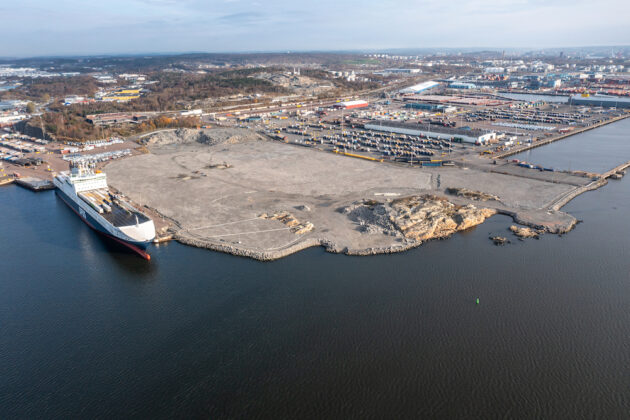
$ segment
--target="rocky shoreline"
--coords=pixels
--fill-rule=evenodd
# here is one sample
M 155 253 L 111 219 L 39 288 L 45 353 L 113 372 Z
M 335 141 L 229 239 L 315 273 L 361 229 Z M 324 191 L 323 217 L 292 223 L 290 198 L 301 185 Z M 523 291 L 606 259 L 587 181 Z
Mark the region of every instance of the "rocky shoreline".
M 417 241 L 411 242 L 405 244 L 381 247 L 359 248 L 349 248 L 322 238 L 307 238 L 297 243 L 282 249 L 270 251 L 256 250 L 248 249 L 231 244 L 219 243 L 192 238 L 183 234 L 178 233 L 174 235 L 173 239 L 185 245 L 227 253 L 236 256 L 251 258 L 260 261 L 274 261 L 291 255 L 306 249 L 319 246 L 323 247 L 327 252 L 352 256 L 369 256 L 398 253 L 410 250 L 421 246 L 424 242 Z
M 437 236 L 419 241 L 412 240 L 405 243 L 380 247 L 358 248 L 350 248 L 339 244 L 326 238 L 314 237 L 304 238 L 295 243 L 281 249 L 269 250 L 261 250 L 249 249 L 235 244 L 223 243 L 202 239 L 192 237 L 181 231 L 174 234 L 171 238 L 185 245 L 197 247 L 230 254 L 236 256 L 251 258 L 260 261 L 272 261 L 280 259 L 309 248 L 320 246 L 330 253 L 344 254 L 350 256 L 370 256 L 403 252 L 416 248 L 431 240 L 447 239 L 450 236 Z M 553 232 L 554 234 L 566 233 L 571 229 L 563 229 Z M 457 230 L 459 231 L 473 228 L 476 224 L 465 229 Z M 572 229 L 576 224 L 571 224 Z
M 302 223 L 290 213 L 283 211 L 270 214 L 261 213 L 258 217 L 265 220 L 276 220 L 287 226 L 297 236 L 295 241 L 289 245 L 272 250 L 252 249 L 238 244 L 199 238 L 183 229 L 175 219 L 168 218 L 155 209 L 148 208 L 169 222 L 170 227 L 162 226 L 163 236 L 189 246 L 207 249 L 262 261 L 271 261 L 280 259 L 308 248 L 321 246 L 328 252 L 356 256 L 369 256 L 402 252 L 416 248 L 430 240 L 445 239 L 457 232 L 473 228 L 496 214 L 508 215 L 520 226 L 512 225 L 507 229 L 520 239 L 527 238 L 537 238 L 544 233 L 561 234 L 568 233 L 577 225 L 578 220 L 569 214 L 555 210 L 514 212 L 499 208 L 478 208 L 472 204 L 458 205 L 443 197 L 429 194 L 418 196 L 408 196 L 382 201 L 371 199 L 363 199 L 336 210 L 348 216 L 349 221 L 356 223 L 362 234 L 380 234 L 400 238 L 402 242 L 389 246 L 351 247 L 342 245 L 335 241 L 317 234 L 309 235 L 315 228 L 311 222 Z M 511 242 L 504 237 L 491 237 L 495 244 L 502 245 Z M 500 202 L 497 197 L 488 200 Z M 582 193 L 592 188 L 581 190 Z
M 482 223 L 487 218 L 497 213 L 495 209 L 478 208 L 470 204 L 463 206 L 454 204 L 442 197 L 426 194 L 418 196 L 409 196 L 381 202 L 374 200 L 362 200 L 342 209 L 341 212 L 360 225 L 363 232 L 370 233 L 379 233 L 391 236 L 397 236 L 409 241 L 421 242 L 432 239 L 447 237 L 458 231 L 464 230 Z
M 401 238 L 401 243 L 379 247 L 356 248 L 345 246 L 324 237 L 314 236 L 299 238 L 293 244 L 273 250 L 263 250 L 251 249 L 231 243 L 219 242 L 207 239 L 201 239 L 181 229 L 173 235 L 174 239 L 183 244 L 255 259 L 261 261 L 271 261 L 279 259 L 311 247 L 322 246 L 327 252 L 344 254 L 352 256 L 365 256 L 403 252 L 417 247 L 430 240 L 445 239 L 457 232 L 473 228 L 499 212 L 493 209 L 476 207 L 472 205 L 463 206 L 454 204 L 442 197 L 427 194 L 420 196 L 409 196 L 381 202 L 370 199 L 361 200 L 337 210 L 359 225 L 359 229 L 365 234 L 382 234 Z M 281 220 L 287 213 L 280 213 L 278 217 L 261 216 L 271 219 Z M 520 228 L 525 232 L 530 228 Z
M 112 183 L 134 201 L 149 208 L 170 226 L 168 230 L 160 229 L 160 235 L 189 245 L 265 261 L 275 260 L 314 246 L 322 246 L 328 252 L 352 255 L 371 255 L 401 252 L 417 247 L 429 240 L 446 238 L 457 232 L 475 227 L 494 214 L 509 215 L 516 224 L 540 232 L 560 234 L 569 232 L 578 222 L 576 218 L 559 210 L 569 200 L 587 190 L 597 188 L 607 182 L 601 178 L 594 182 L 568 173 L 550 180 L 543 173 L 533 178 L 529 172 L 505 174 L 495 173 L 489 168 L 415 168 L 363 161 L 262 140 L 242 130 L 219 129 L 197 133 L 172 131 L 148 141 L 150 153 L 110 163 L 107 170 Z

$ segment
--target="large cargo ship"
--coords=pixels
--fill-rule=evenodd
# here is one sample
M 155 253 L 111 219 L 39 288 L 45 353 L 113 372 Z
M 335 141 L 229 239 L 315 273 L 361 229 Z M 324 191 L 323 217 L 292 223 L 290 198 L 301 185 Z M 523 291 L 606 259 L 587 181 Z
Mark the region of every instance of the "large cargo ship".
M 119 195 L 112 194 L 109 190 L 105 173 L 98 171 L 94 171 L 93 166 L 83 163 L 71 164 L 71 171 L 58 174 L 53 180 L 58 196 L 87 224 L 93 229 L 105 236 L 128 247 L 149 261 L 150 256 L 145 250 L 147 245 L 155 239 L 155 227 L 153 221 L 146 215 L 137 209 Z

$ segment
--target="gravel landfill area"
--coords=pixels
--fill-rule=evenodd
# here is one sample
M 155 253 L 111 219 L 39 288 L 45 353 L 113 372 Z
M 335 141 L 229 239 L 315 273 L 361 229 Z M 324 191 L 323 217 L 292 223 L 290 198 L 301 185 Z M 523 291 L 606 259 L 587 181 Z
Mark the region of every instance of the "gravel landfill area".
M 159 133 L 146 139 L 149 153 L 110 163 L 106 168 L 110 184 L 138 203 L 145 205 L 172 221 L 173 235 L 179 242 L 264 260 L 276 259 L 311 246 L 323 246 L 329 251 L 357 255 L 397 252 L 414 247 L 429 239 L 447 236 L 456 231 L 473 226 L 496 212 L 511 215 L 517 223 L 554 233 L 563 233 L 571 229 L 577 220 L 570 215 L 549 208 L 555 202 L 588 182 L 585 178 L 566 175 L 560 182 L 530 177 L 528 170 L 507 174 L 493 173 L 480 167 L 421 168 L 362 160 L 268 140 L 247 129 L 218 128 L 203 130 L 176 130 Z M 371 218 L 385 217 L 376 206 L 376 213 L 343 211 L 365 200 L 376 200 L 387 214 L 394 206 L 401 217 L 422 217 L 434 221 L 423 226 L 420 220 L 404 229 L 418 234 L 396 234 L 404 224 L 401 218 L 394 229 L 382 229 L 388 223 L 383 219 L 372 224 Z M 422 207 L 417 198 L 429 194 L 445 204 L 441 209 L 434 202 L 430 212 Z M 286 221 L 294 219 L 308 230 L 289 226 Z M 456 214 L 459 209 L 469 205 L 467 214 Z M 406 209 L 399 206 L 402 202 L 412 203 Z
M 185 128 L 181 128 L 176 130 L 158 132 L 143 139 L 146 146 L 160 146 L 188 144 L 198 143 L 210 146 L 224 143 L 231 144 L 259 139 L 261 139 L 260 135 L 250 130 L 238 128 L 224 128 L 204 129 L 198 130 Z

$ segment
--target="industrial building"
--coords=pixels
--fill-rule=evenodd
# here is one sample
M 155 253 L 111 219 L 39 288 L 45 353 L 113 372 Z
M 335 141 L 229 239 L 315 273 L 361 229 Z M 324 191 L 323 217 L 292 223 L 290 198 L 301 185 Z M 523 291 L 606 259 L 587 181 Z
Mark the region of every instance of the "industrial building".
M 500 74 L 505 73 L 505 68 L 503 67 L 489 67 L 484 69 L 484 73 L 496 74 Z
M 94 102 L 94 99 L 85 97 L 83 96 L 72 95 L 64 98 L 64 105 L 80 104 L 91 103 L 89 102 Z
M 405 94 L 416 94 L 433 88 L 440 85 L 439 84 L 439 83 L 435 81 L 427 81 L 422 83 L 411 86 L 400 90 L 399 92 Z
M 416 68 L 388 68 L 390 69 L 386 69 L 378 73 L 385 74 L 416 74 L 421 72 L 421 70 Z
M 450 84 L 449 87 L 453 89 L 475 89 L 476 87 L 476 85 L 472 83 L 456 82 L 454 82 Z
M 613 107 L 618 108 L 630 108 L 630 97 L 624 97 L 604 95 L 583 96 L 578 94 L 571 96 L 570 100 L 570 104 L 575 105 L 580 105 L 595 106 L 609 108 Z
M 409 95 L 402 98 L 405 101 L 418 101 L 436 103 L 460 105 L 490 106 L 495 106 L 508 104 L 510 102 L 493 99 L 476 97 L 466 97 L 454 95 Z
M 21 114 L 16 111 L 17 112 L 5 113 L 0 113 L 0 127 L 10 126 L 14 124 L 27 118 L 26 114 Z
M 415 102 L 411 103 L 407 103 L 403 106 L 406 108 L 417 109 L 429 111 L 437 111 L 441 110 L 445 108 L 445 105 L 438 104 L 422 103 Z
M 107 93 L 101 97 L 101 100 L 106 101 L 110 101 L 125 102 L 130 100 L 139 98 L 142 94 L 141 89 L 120 88 L 113 91 Z
M 369 103 L 365 101 L 361 100 L 357 100 L 353 101 L 350 101 L 340 102 L 333 105 L 334 108 L 343 109 L 348 109 L 363 108 L 369 106 Z
M 185 117 L 188 116 L 202 116 L 203 114 L 203 110 L 201 109 L 192 109 L 194 110 L 189 110 L 180 112 L 180 115 Z
M 404 107 L 406 108 L 417 109 L 428 111 L 437 111 L 445 113 L 455 112 L 457 110 L 456 107 L 439 104 L 412 102 L 414 103 L 406 103 Z
M 475 144 L 485 144 L 489 141 L 496 138 L 496 132 L 486 132 L 482 130 L 477 130 L 445 127 L 426 124 L 422 124 L 400 123 L 387 121 L 381 124 L 372 123 L 363 125 L 365 129 L 417 136 L 423 135 L 429 137 Z
M 28 101 L 18 100 L 9 100 L 5 101 L 0 101 L 0 111 L 15 110 L 26 107 L 28 103 Z

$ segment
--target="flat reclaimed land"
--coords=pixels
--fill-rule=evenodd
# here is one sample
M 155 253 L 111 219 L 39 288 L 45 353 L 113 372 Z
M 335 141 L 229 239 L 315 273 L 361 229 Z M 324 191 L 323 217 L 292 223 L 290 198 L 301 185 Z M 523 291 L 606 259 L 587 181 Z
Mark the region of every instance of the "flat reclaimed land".
M 517 222 L 554 233 L 569 231 L 577 221 L 571 215 L 550 208 L 561 198 L 590 183 L 590 179 L 566 174 L 538 178 L 529 176 L 532 170 L 511 168 L 509 173 L 490 172 L 501 169 L 494 165 L 471 165 L 467 167 L 420 168 L 384 162 L 373 162 L 273 141 L 246 129 L 210 129 L 196 134 L 190 131 L 166 133 L 148 141 L 149 153 L 111 162 L 106 168 L 110 184 L 136 202 L 147 206 L 171 221 L 174 237 L 183 243 L 265 260 L 280 258 L 307 247 L 321 245 L 330 251 L 358 255 L 395 252 L 411 248 L 432 237 L 438 238 L 482 222 L 486 217 L 497 212 L 512 215 Z M 490 199 L 454 193 L 452 189 L 481 193 L 496 197 Z M 440 205 L 443 199 L 455 206 Z M 429 219 L 431 226 L 424 226 Z

